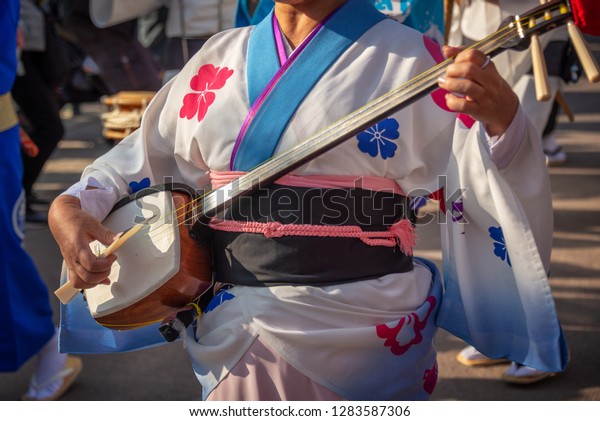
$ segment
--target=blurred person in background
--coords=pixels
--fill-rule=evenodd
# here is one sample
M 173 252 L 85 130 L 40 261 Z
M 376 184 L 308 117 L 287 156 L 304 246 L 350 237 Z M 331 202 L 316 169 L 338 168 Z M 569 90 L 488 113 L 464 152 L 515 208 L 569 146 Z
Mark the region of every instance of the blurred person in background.
M 93 66 L 97 66 L 97 71 L 109 95 L 124 91 L 157 91 L 161 85 L 161 70 L 150 51 L 138 41 L 136 19 L 128 19 L 108 28 L 98 28 L 92 21 L 90 17 L 90 5 L 89 0 L 49 0 L 56 14 L 57 24 L 59 33 L 64 39 L 80 48 L 83 52 L 93 60 Z
M 21 180 L 23 169 L 18 119 L 12 105 L 10 91 L 16 75 L 17 63 L 17 24 L 19 20 L 19 0 L 0 0 L 0 36 L 3 41 L 0 46 L 0 146 L 2 150 L 0 157 L 0 229 L 4 239 L 0 245 L 0 372 L 18 371 L 30 358 L 35 358 L 35 366 L 27 392 L 23 396 L 23 400 L 56 400 L 65 393 L 79 374 L 82 366 L 80 358 L 58 353 L 58 331 L 55 327 L 47 289 L 30 257 L 23 247 L 25 231 L 25 196 Z
M 94 24 L 100 28 L 109 28 L 118 24 L 145 16 L 162 8 L 166 8 L 167 12 L 164 18 L 165 44 L 162 49 L 161 66 L 165 73 L 162 81 L 165 82 L 181 69 L 184 65 L 203 45 L 210 36 L 223 30 L 233 28 L 236 14 L 237 0 L 90 0 L 89 13 Z M 255 4 L 251 0 L 247 3 Z
M 33 0 L 22 0 L 19 25 L 23 35 L 23 44 L 20 50 L 20 67 L 12 89 L 12 95 L 18 106 L 25 130 L 39 148 L 39 153 L 34 157 L 23 154 L 24 171 L 23 181 L 26 197 L 26 216 L 28 222 L 47 222 L 47 212 L 36 210 L 33 205 L 47 205 L 49 204 L 34 194 L 33 187 L 42 171 L 44 165 L 55 149 L 64 134 L 64 129 L 59 113 L 58 88 L 66 79 L 70 72 L 70 65 L 61 40 L 55 35 L 50 16 Z

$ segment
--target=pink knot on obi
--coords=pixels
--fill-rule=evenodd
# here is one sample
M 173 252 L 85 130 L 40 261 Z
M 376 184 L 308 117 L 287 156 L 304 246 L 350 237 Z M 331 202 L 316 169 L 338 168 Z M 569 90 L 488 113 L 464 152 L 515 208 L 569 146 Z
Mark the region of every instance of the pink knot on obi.
M 261 234 L 269 238 L 276 238 L 286 236 L 340 237 L 357 238 L 370 246 L 399 247 L 404 254 L 411 255 L 416 244 L 416 235 L 414 227 L 408 219 L 402 219 L 393 224 L 387 231 L 364 231 L 358 226 L 336 226 L 301 224 L 282 224 L 278 222 L 243 222 L 231 220 L 221 220 L 214 217 L 208 225 L 213 229 L 223 231 Z

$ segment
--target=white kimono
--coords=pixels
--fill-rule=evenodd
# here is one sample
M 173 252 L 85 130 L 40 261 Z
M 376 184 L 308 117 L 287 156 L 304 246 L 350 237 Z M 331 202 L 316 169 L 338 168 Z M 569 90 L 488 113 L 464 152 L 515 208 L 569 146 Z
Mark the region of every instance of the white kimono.
M 249 287 L 237 285 L 221 294 L 193 328 L 189 329 L 186 345 L 206 398 L 258 337 L 306 376 L 343 398 L 368 400 L 425 399 L 432 393 L 437 376 L 434 344 L 434 322 L 442 294 L 441 278 L 433 265 L 415 259 L 413 271 L 385 275 L 380 278 L 326 287 L 302 286 Z M 371 176 L 394 180 L 406 194 L 419 196 L 439 190 L 450 161 L 458 163 L 450 183 L 477 195 L 464 197 L 464 218 L 476 222 L 480 213 L 486 219 L 484 229 L 513 221 L 526 231 L 527 246 L 517 245 L 522 256 L 511 256 L 513 268 L 534 257 L 537 278 L 548 264 L 550 235 L 540 235 L 552 230 L 548 182 L 539 139 L 529 131 L 513 141 L 519 155 L 528 159 L 511 159 L 508 175 L 496 168 L 490 156 L 489 138 L 479 122 L 470 129 L 454 114 L 441 109 L 439 92 L 387 117 L 365 133 L 351 139 L 294 171 L 294 175 Z M 246 58 L 252 26 L 218 33 L 151 102 L 143 118 L 141 128 L 87 168 L 82 178 L 92 177 L 114 192 L 111 201 L 131 191 L 131 186 L 163 183 L 166 176 L 198 189 L 209 183 L 209 171 L 228 171 L 236 138 L 250 108 L 246 80 Z M 304 139 L 433 66 L 433 46 L 420 34 L 388 18 L 372 26 L 335 61 L 300 104 L 278 145 L 275 154 L 298 145 Z M 481 231 L 473 236 L 477 244 L 458 244 L 462 247 L 475 245 L 480 251 L 479 261 L 466 261 L 462 249 L 450 266 L 460 266 L 471 285 L 481 273 L 493 276 L 485 265 L 491 260 L 505 266 L 508 278 L 514 273 L 495 253 L 495 240 Z M 487 315 L 474 312 L 467 299 L 456 311 L 444 311 L 445 323 L 460 319 L 456 334 L 470 340 L 469 321 Z M 512 202 L 491 201 L 486 181 L 501 192 L 510 191 Z M 516 210 L 498 223 L 498 206 Z M 529 227 L 526 211 L 535 213 L 538 226 Z M 512 193 L 509 187 L 521 179 L 529 182 Z M 528 124 L 519 110 L 517 116 L 524 128 Z M 480 165 L 465 168 L 460 164 L 473 161 Z M 522 192 L 528 201 L 525 207 L 519 201 Z M 448 221 L 447 225 L 461 229 L 465 226 Z M 544 257 L 540 257 L 534 242 L 538 241 Z M 471 190 L 472 179 L 477 179 L 478 188 Z M 509 352 L 500 345 L 499 354 Z M 520 308 L 521 302 L 510 304 Z

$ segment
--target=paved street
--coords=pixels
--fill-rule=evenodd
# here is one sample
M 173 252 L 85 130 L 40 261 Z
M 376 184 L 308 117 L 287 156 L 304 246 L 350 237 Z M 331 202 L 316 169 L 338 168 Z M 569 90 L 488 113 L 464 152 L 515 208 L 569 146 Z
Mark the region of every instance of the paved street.
M 457 363 L 454 357 L 465 344 L 443 331 L 437 341 L 439 352 L 439 382 L 433 396 L 433 400 L 600 400 L 600 364 L 598 360 L 600 345 L 600 84 L 593 86 L 583 81 L 566 89 L 565 95 L 575 115 L 575 122 L 569 122 L 564 114 L 560 116 L 559 141 L 568 153 L 569 160 L 565 165 L 550 169 L 555 215 L 554 245 L 551 272 L 551 285 L 571 353 L 571 362 L 566 372 L 535 385 L 516 387 L 507 384 L 498 379 L 507 366 L 485 368 L 466 368 Z M 165 346 L 132 353 L 109 355 L 83 355 L 84 369 L 74 386 L 65 396 L 64 400 L 199 400 L 200 390 L 181 342 Z M 81 115 L 65 119 L 67 133 L 36 187 L 41 197 L 50 199 L 77 180 L 83 167 L 111 146 L 100 137 L 99 104 L 83 105 Z M 26 246 L 36 262 L 50 290 L 56 290 L 62 258 L 46 225 L 28 224 Z M 18 400 L 27 387 L 32 366 L 29 362 L 18 373 L 0 374 L 0 400 Z M 441 258 L 435 224 L 429 224 L 419 234 L 419 254 L 437 261 Z M 52 302 L 58 316 L 58 300 L 52 295 Z M 600 54 L 600 44 L 594 44 L 596 56 Z

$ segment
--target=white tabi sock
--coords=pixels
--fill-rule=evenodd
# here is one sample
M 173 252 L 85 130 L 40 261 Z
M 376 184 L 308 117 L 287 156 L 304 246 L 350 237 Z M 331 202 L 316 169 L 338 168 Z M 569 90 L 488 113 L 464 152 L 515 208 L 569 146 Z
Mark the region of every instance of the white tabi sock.
M 63 381 L 62 377 L 56 375 L 64 369 L 67 357 L 67 354 L 61 354 L 58 350 L 58 332 L 55 328 L 55 332 L 52 337 L 36 355 L 36 367 L 30 381 L 29 388 L 27 392 L 27 396 L 34 399 L 41 400 L 53 395 L 61 386 Z
M 559 146 L 557 142 L 556 133 L 552 132 L 547 135 L 543 137 L 542 141 L 543 143 L 543 147 L 544 151 L 548 152 L 552 152 L 558 150 Z

